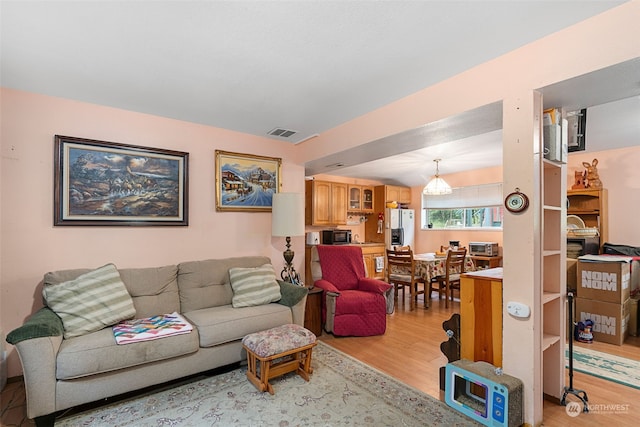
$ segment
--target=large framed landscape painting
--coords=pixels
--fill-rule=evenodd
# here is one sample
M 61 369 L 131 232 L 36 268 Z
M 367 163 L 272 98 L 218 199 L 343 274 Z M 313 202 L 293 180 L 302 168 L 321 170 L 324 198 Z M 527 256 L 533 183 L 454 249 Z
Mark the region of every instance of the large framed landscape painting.
M 236 153 L 216 150 L 215 154 L 216 188 L 216 211 L 271 211 L 273 194 L 278 192 L 281 185 L 280 177 L 282 159 L 277 158 Z
M 183 152 L 57 135 L 55 139 L 54 191 L 54 225 L 117 226 L 188 226 L 188 153 Z

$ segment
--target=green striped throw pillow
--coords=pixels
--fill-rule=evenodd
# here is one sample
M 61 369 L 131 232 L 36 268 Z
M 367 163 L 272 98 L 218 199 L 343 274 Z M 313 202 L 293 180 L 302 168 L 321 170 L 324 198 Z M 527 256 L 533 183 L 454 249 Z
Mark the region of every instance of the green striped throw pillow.
M 231 286 L 233 290 L 232 305 L 234 308 L 254 306 L 266 304 L 277 301 L 281 299 L 280 287 L 277 281 L 272 264 L 266 264 L 255 268 L 231 268 L 229 271 Z
M 62 319 L 65 338 L 75 337 L 99 330 L 135 316 L 136 313 L 132 299 L 120 277 L 119 273 L 114 264 L 109 264 L 82 275 L 73 280 L 54 285 L 43 287 L 43 295 L 47 305 Z

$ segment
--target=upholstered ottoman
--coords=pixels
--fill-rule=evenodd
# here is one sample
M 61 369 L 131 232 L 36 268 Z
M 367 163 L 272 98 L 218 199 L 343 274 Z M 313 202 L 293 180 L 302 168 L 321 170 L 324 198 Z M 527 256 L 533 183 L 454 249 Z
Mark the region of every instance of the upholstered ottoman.
M 267 391 L 273 395 L 274 391 L 269 379 L 294 371 L 304 379 L 309 382 L 309 376 L 313 371 L 311 367 L 312 349 L 316 344 L 316 336 L 310 331 L 301 326 L 294 324 L 290 324 L 247 335 L 243 339 L 243 346 L 247 352 L 248 363 L 247 378 L 262 392 Z

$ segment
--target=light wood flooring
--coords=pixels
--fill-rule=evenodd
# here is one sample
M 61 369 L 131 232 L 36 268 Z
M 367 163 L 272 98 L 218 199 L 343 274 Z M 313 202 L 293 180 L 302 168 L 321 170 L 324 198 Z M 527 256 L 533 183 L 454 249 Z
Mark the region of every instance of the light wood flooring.
M 404 304 L 400 303 L 395 312 L 388 317 L 387 330 L 384 335 L 372 337 L 335 337 L 325 333 L 321 336 L 321 340 L 379 370 L 436 398 L 444 400 L 439 388 L 439 368 L 447 363 L 447 358 L 440 352 L 440 343 L 448 339 L 442 327 L 442 323 L 450 318 L 453 313 L 459 313 L 460 304 L 457 299 L 446 309 L 443 301 L 439 301 L 435 292 L 430 309 L 425 309 L 420 295 L 417 309 L 409 311 L 408 295 Z M 619 427 L 637 427 L 640 410 L 640 390 L 628 387 L 574 371 L 573 384 L 574 388 L 586 391 L 590 404 L 607 405 L 620 405 L 622 412 L 614 414 L 604 412 L 583 414 L 572 418 L 567 415 L 563 406 L 545 400 L 544 406 L 544 426 L 570 426 L 593 427 L 607 425 Z M 640 360 L 640 337 L 629 337 L 623 346 L 595 342 L 591 344 L 576 343 L 576 346 L 581 346 L 635 360 Z M 570 385 L 567 372 L 566 386 Z M 575 400 L 569 396 L 568 401 Z
M 448 362 L 440 350 L 440 343 L 447 340 L 441 324 L 454 313 L 459 312 L 459 301 L 455 301 L 445 310 L 444 301 L 438 301 L 436 293 L 430 308 L 425 310 L 421 299 L 416 310 L 409 311 L 408 296 L 405 303 L 400 302 L 394 314 L 388 317 L 387 331 L 385 335 L 372 337 L 336 337 L 325 333 L 319 338 L 324 342 L 378 369 L 399 380 L 436 398 L 443 399 L 439 387 L 439 368 Z M 566 414 L 564 406 L 545 401 L 544 412 L 544 426 L 570 426 L 593 427 L 607 425 L 618 427 L 634 427 L 638 425 L 638 415 L 640 411 L 640 390 L 635 389 L 576 372 L 574 376 L 574 388 L 587 391 L 590 404 L 607 405 L 618 405 L 623 411 L 613 414 L 602 410 L 597 413 L 582 414 L 573 419 Z M 0 426 L 31 426 L 35 424 L 25 416 L 24 386 L 21 381 L 11 381 L 2 392 L 0 403 L 1 417 Z M 640 337 L 630 337 L 623 346 L 618 346 L 595 342 L 589 345 L 581 344 L 593 349 L 640 361 Z

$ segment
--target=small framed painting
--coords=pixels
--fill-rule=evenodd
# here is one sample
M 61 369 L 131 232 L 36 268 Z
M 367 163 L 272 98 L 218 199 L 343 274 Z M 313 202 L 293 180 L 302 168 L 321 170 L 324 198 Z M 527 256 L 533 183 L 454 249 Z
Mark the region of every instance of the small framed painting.
M 278 192 L 281 185 L 280 177 L 282 160 L 278 158 L 228 152 L 216 149 L 215 156 L 216 211 L 245 211 L 252 212 L 271 211 L 273 194 Z
M 54 196 L 54 226 L 74 225 L 85 226 L 188 226 L 188 153 L 176 151 L 64 136 L 55 135 Z

